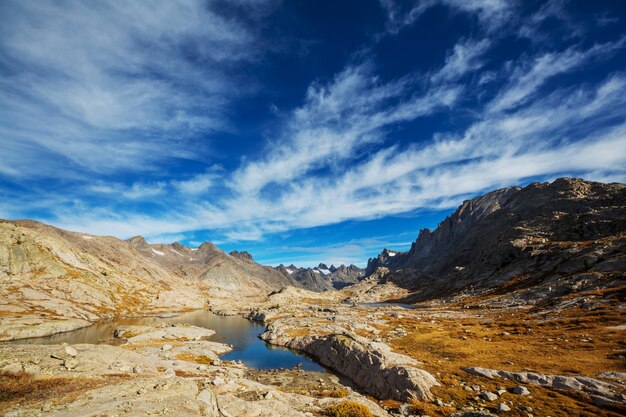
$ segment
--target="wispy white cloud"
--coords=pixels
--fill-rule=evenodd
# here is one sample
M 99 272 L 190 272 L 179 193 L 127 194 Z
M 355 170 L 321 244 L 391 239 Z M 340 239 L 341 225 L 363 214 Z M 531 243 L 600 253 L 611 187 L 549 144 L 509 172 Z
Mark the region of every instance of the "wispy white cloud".
M 0 4 L 0 65 L 4 68 L 0 77 L 0 140 L 4 153 L 0 163 L 0 172 L 11 175 L 65 177 L 81 172 L 143 171 L 164 160 L 175 158 L 196 159 L 196 154 L 180 144 L 191 140 L 200 132 L 230 129 L 226 112 L 230 101 L 243 90 L 233 86 L 246 81 L 233 78 L 232 65 L 254 59 L 260 54 L 260 45 L 251 29 L 233 18 L 222 17 L 206 2 L 193 0 L 160 2 L 136 1 L 131 3 L 113 0 L 105 2 L 81 2 L 69 1 L 38 3 L 34 2 L 7 1 Z M 34 160 L 42 162 L 37 166 L 28 163 Z
M 257 260 L 268 265 L 276 266 L 282 263 L 293 263 L 299 267 L 316 267 L 321 261 L 328 266 L 333 265 L 337 266 L 353 264 L 365 268 L 368 258 L 377 255 L 383 247 L 398 250 L 408 250 L 415 236 L 411 231 L 410 235 L 404 232 L 403 236 L 393 235 L 375 236 L 349 240 L 322 246 L 313 245 L 301 246 L 278 246 L 269 254 Z M 407 240 L 397 240 L 404 236 Z
M 171 181 L 171 184 L 175 189 L 184 194 L 195 195 L 199 195 L 208 192 L 215 184 L 217 180 L 221 177 L 223 169 L 222 165 L 214 164 L 208 168 L 205 172 L 186 179 L 176 180 Z
M 515 1 L 497 0 L 423 0 L 409 3 L 396 0 L 379 0 L 381 7 L 386 14 L 387 22 L 387 31 L 391 34 L 396 34 L 404 28 L 413 24 L 428 10 L 435 6 L 443 6 L 448 7 L 451 11 L 466 13 L 477 17 L 481 23 L 481 27 L 487 32 L 491 32 L 502 27 L 510 18 L 517 5 Z
M 492 31 L 512 16 L 509 1 L 440 1 L 418 3 L 409 21 L 436 3 L 476 16 L 484 27 L 478 38 L 462 38 L 435 70 L 387 79 L 377 74 L 374 62 L 348 64 L 328 81 L 311 82 L 299 106 L 285 110 L 259 156 L 246 155 L 234 170 L 204 170 L 181 178 L 146 177 L 127 184 L 94 182 L 88 192 L 101 195 L 120 195 L 136 203 L 144 199 L 158 202 L 158 210 L 138 212 L 118 205 L 95 207 L 81 199 L 83 190 L 69 197 L 43 192 L 34 197 L 18 196 L 12 208 L 0 201 L 0 212 L 14 216 L 16 203 L 35 208 L 52 207 L 49 220 L 64 228 L 127 237 L 141 233 L 151 238 L 180 238 L 190 231 L 209 230 L 230 241 L 260 240 L 269 233 L 412 212 L 422 209 L 450 209 L 467 198 L 493 188 L 562 175 L 579 175 L 608 180 L 626 180 L 626 74 L 620 72 L 574 84 L 558 78 L 612 57 L 623 47 L 624 39 L 588 47 L 577 45 L 553 49 L 532 49 L 497 68 L 489 63 L 489 53 L 499 38 Z M 226 129 L 223 111 L 230 98 L 231 77 L 211 64 L 253 59 L 256 52 L 249 46 L 250 33 L 235 21 L 225 20 L 195 3 L 185 3 L 182 12 L 168 8 L 154 12 L 142 2 L 121 11 L 115 2 L 97 6 L 112 23 L 146 13 L 138 28 L 109 32 L 101 41 L 97 32 L 78 25 L 94 43 L 103 42 L 102 59 L 76 41 L 77 52 L 68 52 L 76 68 L 54 58 L 48 50 L 59 51 L 58 39 L 44 48 L 31 46 L 22 58 L 10 44 L 30 43 L 3 30 L 0 45 L 33 70 L 14 79 L 25 83 L 17 88 L 7 79 L 0 83 L 1 98 L 16 105 L 0 109 L 0 137 L 9 155 L 0 162 L 0 173 L 17 178 L 26 175 L 35 155 L 41 163 L 41 176 L 63 168 L 63 175 L 80 177 L 85 171 L 108 172 L 123 169 L 155 169 L 163 158 L 196 158 L 196 148 L 184 145 L 196 129 Z M 463 125 L 401 132 L 412 140 L 396 141 L 396 129 L 437 117 L 453 117 L 463 113 Z M 51 13 L 47 4 L 33 21 L 15 21 L 29 28 L 39 21 L 76 31 L 73 8 L 62 18 Z M 203 64 L 199 67 L 172 52 L 178 43 L 198 36 L 207 42 L 195 47 Z M 350 259 L 360 249 L 348 242 L 335 253 L 319 251 L 327 259 Z M 406 12 L 387 0 L 389 19 L 407 25 Z M 37 68 L 47 64 L 61 84 L 38 79 Z M 191 86 L 198 82 L 207 113 L 188 104 L 198 102 Z M 215 28 L 196 25 L 188 13 L 201 13 L 203 21 L 215 22 Z M 179 28 L 174 24 L 190 17 L 191 27 Z M 160 47 L 175 59 L 162 63 Z M 50 164 L 48 154 L 62 155 L 64 159 Z M 125 116 L 141 106 L 136 119 Z M 5 3 L 18 8 L 28 8 L 30 4 Z M 153 58 L 159 77 L 151 77 Z M 66 160 L 73 161 L 74 170 L 62 165 Z M 31 127 L 23 132 L 14 128 L 18 125 Z M 470 113 L 464 105 L 474 99 Z M 62 81 L 72 79 L 71 88 Z M 174 14 L 171 22 L 163 16 Z
M 433 88 L 423 95 L 413 94 L 417 80 L 409 77 L 384 83 L 371 73 L 370 65 L 363 64 L 349 67 L 337 75 L 329 85 L 312 84 L 308 89 L 304 105 L 293 112 L 284 132 L 278 141 L 270 144 L 266 158 L 246 164 L 234 174 L 233 188 L 243 193 L 257 193 L 269 184 L 281 184 L 306 174 L 311 170 L 340 161 L 357 157 L 356 151 L 366 145 L 382 141 L 381 129 L 392 124 L 409 121 L 435 113 L 451 106 L 458 98 L 462 87 L 443 85 Z
M 258 240 L 268 233 L 331 224 L 347 220 L 378 218 L 425 208 L 452 208 L 468 197 L 489 189 L 515 184 L 528 178 L 552 178 L 558 175 L 583 175 L 591 172 L 595 178 L 626 178 L 626 123 L 606 123 L 624 117 L 623 110 L 626 105 L 626 75 L 618 73 L 596 86 L 559 90 L 507 113 L 486 112 L 460 134 L 439 133 L 428 145 L 386 146 L 356 164 L 347 164 L 327 175 L 292 175 L 287 181 L 283 176 L 279 177 L 283 184 L 279 191 L 270 195 L 251 193 L 245 188 L 231 198 L 212 204 L 207 203 L 189 204 L 163 218 L 136 216 L 122 216 L 118 219 L 103 220 L 101 213 L 79 216 L 72 221 L 88 231 L 116 230 L 124 236 L 149 231 L 156 234 L 181 232 L 200 229 L 220 230 L 230 241 Z M 325 161 L 338 167 L 351 155 L 343 155 L 335 161 Z
M 482 57 L 490 46 L 490 42 L 486 39 L 478 41 L 471 40 L 457 43 L 446 57 L 445 65 L 438 72 L 434 74 L 431 80 L 436 83 L 443 81 L 452 81 L 468 73 L 479 69 L 483 64 Z
M 99 182 L 87 186 L 87 192 L 95 194 L 106 194 L 118 196 L 132 200 L 140 200 L 152 198 L 160 195 L 164 193 L 166 188 L 167 183 L 164 181 L 157 181 L 159 182 L 146 183 L 136 182 L 129 186 L 108 182 Z
M 561 52 L 543 54 L 521 67 L 516 68 L 510 76 L 507 88 L 490 104 L 489 111 L 502 111 L 513 107 L 528 99 L 548 80 L 555 76 L 572 70 L 585 64 L 589 64 L 592 59 L 605 57 L 617 49 L 623 47 L 626 37 L 616 42 L 595 45 L 589 49 L 582 51 L 573 47 Z

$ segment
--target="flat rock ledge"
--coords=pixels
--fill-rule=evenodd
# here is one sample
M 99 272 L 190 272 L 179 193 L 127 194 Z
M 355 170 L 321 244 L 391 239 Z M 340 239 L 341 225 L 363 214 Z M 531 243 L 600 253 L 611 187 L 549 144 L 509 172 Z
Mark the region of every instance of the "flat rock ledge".
M 366 338 L 357 335 L 342 328 L 326 329 L 323 333 L 294 336 L 289 327 L 281 319 L 269 324 L 267 331 L 260 336 L 266 342 L 302 351 L 317 358 L 323 365 L 333 369 L 348 377 L 356 384 L 370 394 L 380 399 L 393 399 L 405 402 L 415 398 L 425 401 L 434 400 L 430 388 L 440 385 L 431 374 L 424 370 L 418 368 L 419 362 L 407 356 L 393 352 L 386 344 L 373 342 Z
M 127 344 L 132 344 L 158 340 L 184 340 L 195 341 L 206 340 L 211 336 L 215 334 L 214 330 L 183 324 L 178 324 L 174 325 L 168 324 L 162 324 L 154 326 L 145 326 L 139 325 L 119 326 L 114 332 L 114 338 L 126 339 Z
M 468 373 L 489 378 L 503 378 L 516 381 L 521 383 L 537 385 L 550 388 L 584 392 L 588 393 L 596 405 L 600 406 L 607 405 L 626 404 L 626 396 L 615 391 L 615 386 L 610 383 L 589 377 L 577 376 L 544 375 L 531 372 L 513 372 L 502 370 L 496 370 L 477 367 L 465 367 L 461 369 Z
M 18 317 L 6 317 L 0 318 L 0 341 L 8 341 L 49 336 L 55 334 L 67 332 L 90 326 L 94 323 L 89 321 L 77 318 L 73 319 L 52 319 L 45 317 Z

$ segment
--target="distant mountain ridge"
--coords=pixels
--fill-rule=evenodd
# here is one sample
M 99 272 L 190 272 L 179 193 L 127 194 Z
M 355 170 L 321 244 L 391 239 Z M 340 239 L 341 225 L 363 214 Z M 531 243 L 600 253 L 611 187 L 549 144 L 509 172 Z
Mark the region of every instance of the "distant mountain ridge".
M 550 183 L 533 183 L 525 187 L 509 187 L 466 201 L 434 230 L 422 230 L 409 251 L 401 252 L 386 249 L 376 258 L 370 259 L 365 270 L 352 265 L 335 267 L 321 264 L 314 268 L 298 268 L 294 265 L 273 267 L 260 265 L 245 251 L 224 252 L 209 241 L 194 249 L 179 244 L 150 244 L 140 235 L 127 240 L 67 231 L 33 221 L 0 221 L 0 341 L 7 334 L 29 337 L 48 333 L 49 318 L 65 320 L 68 330 L 99 319 L 128 315 L 158 314 L 205 307 L 211 299 L 264 299 L 270 293 L 292 286 L 319 291 L 327 291 L 345 287 L 346 297 L 353 299 L 416 301 L 485 295 L 505 295 L 533 302 L 548 302 L 575 292 L 591 292 L 626 285 L 626 184 L 603 184 L 571 178 L 562 178 Z
M 365 270 L 354 265 L 346 266 L 342 264 L 338 268 L 333 265 L 329 267 L 325 264 L 321 263 L 316 267 L 312 268 L 299 268 L 292 264 L 286 267 L 282 264 L 275 268 L 293 279 L 305 288 L 318 292 L 336 289 L 340 289 L 358 282 L 365 276 Z

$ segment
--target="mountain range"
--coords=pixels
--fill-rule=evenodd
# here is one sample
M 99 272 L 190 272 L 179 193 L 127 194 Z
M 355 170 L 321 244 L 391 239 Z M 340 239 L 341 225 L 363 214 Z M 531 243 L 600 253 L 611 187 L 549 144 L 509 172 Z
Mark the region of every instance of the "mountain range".
M 273 267 L 260 265 L 245 251 L 227 253 L 208 242 L 193 249 L 180 244 L 149 244 L 140 235 L 127 240 L 67 231 L 33 221 L 0 221 L 0 315 L 4 335 L 17 333 L 32 336 L 46 331 L 43 317 L 68 320 L 73 327 L 104 318 L 127 315 L 155 314 L 202 308 L 215 299 L 261 299 L 287 285 L 317 291 L 343 290 L 346 298 L 374 301 L 394 300 L 412 302 L 490 294 L 544 302 L 571 293 L 623 285 L 626 266 L 626 185 L 598 183 L 563 177 L 551 183 L 533 183 L 525 187 L 503 188 L 465 202 L 433 230 L 422 230 L 409 251 L 401 252 L 386 249 L 376 258 L 370 259 L 365 270 L 352 265 L 335 267 L 321 264 L 314 268 L 298 268 L 293 265 Z
M 299 268 L 292 264 L 286 267 L 282 264 L 275 268 L 288 276 L 304 288 L 314 291 L 326 291 L 336 289 L 340 289 L 358 282 L 365 276 L 365 270 L 354 265 L 346 266 L 342 264 L 338 268 L 333 265 L 329 267 L 321 262 L 316 268 Z

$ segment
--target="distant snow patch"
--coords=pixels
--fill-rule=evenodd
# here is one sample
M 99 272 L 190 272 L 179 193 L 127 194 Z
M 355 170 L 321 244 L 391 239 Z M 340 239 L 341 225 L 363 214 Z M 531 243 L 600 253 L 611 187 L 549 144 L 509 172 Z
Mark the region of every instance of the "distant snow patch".
M 171 249 L 169 250 L 180 256 L 184 256 L 184 255 L 177 251 L 173 249 Z
M 388 256 L 392 257 L 395 256 L 396 256 L 396 252 L 388 252 Z
M 320 269 L 318 270 L 322 272 L 322 273 L 327 275 L 331 273 L 331 271 L 327 269 Z
M 91 236 L 83 235 L 82 238 L 88 240 L 90 240 L 94 238 L 95 237 Z
M 321 272 L 317 269 L 313 269 L 313 273 L 314 272 L 319 274 Z
M 291 275 L 294 271 L 290 269 L 286 269 L 287 273 Z
M 165 254 L 166 253 L 153 249 L 152 250 L 153 253 L 158 255 L 160 256 L 164 256 Z

